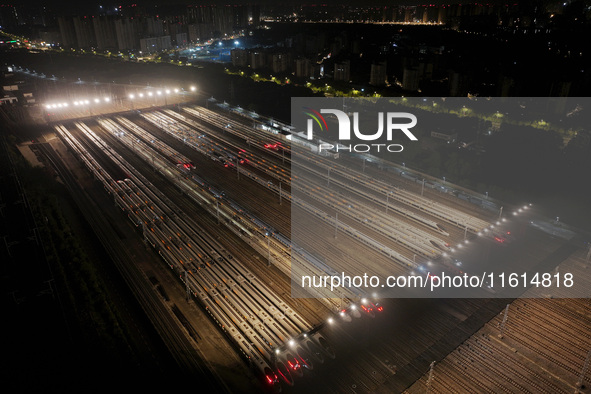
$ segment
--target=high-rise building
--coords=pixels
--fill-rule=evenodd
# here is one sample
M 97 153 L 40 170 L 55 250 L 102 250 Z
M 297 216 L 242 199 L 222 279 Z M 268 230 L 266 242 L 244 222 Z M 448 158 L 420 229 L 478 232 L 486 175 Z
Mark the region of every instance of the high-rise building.
M 228 6 L 223 6 L 214 8 L 213 17 L 214 33 L 219 37 L 223 37 L 232 34 L 233 30 L 233 20 L 232 7 Z
M 288 54 L 284 53 L 276 53 L 278 54 L 273 54 L 272 59 L 272 71 L 275 73 L 281 73 L 285 72 L 289 70 L 289 60 L 290 56 Z
M 85 16 L 81 17 L 74 17 L 73 20 L 77 43 L 77 47 L 82 48 L 87 48 L 96 47 L 96 41 L 92 19 Z
M 139 24 L 138 19 L 123 18 L 115 21 L 115 28 L 118 46 L 120 50 L 134 50 L 139 49 L 139 45 L 140 31 L 141 26 Z
M 266 65 L 266 55 L 263 51 L 259 50 L 253 50 L 250 54 L 250 59 L 251 57 L 250 64 L 251 68 L 255 70 L 257 69 L 264 68 Z
M 175 41 L 176 39 L 176 35 L 182 33 L 186 33 L 186 25 L 184 17 L 174 16 L 169 16 L 163 19 L 163 25 L 164 33 L 161 35 L 169 35 L 173 41 L 173 44 L 178 45 Z
M 188 35 L 188 39 L 191 43 L 195 43 L 200 40 L 199 33 L 199 28 L 197 24 L 196 23 L 192 23 L 187 26 Z
M 212 23 L 214 18 L 214 11 L 215 7 L 211 6 L 188 6 L 187 11 L 188 23 Z
M 313 70 L 312 65 L 310 59 L 306 58 L 301 58 L 296 60 L 295 75 L 300 78 L 308 78 L 312 76 Z
M 250 9 L 251 11 L 250 21 L 252 26 L 257 28 L 260 24 L 260 16 L 261 14 L 259 5 L 251 5 Z
M 459 71 L 451 70 L 449 77 L 449 95 L 453 97 L 459 96 L 466 96 L 469 92 L 469 87 L 471 84 L 471 78 L 469 74 Z
M 93 18 L 93 23 L 94 31 L 96 39 L 96 48 L 102 50 L 118 50 L 117 39 L 115 29 L 115 21 L 113 17 L 107 16 L 101 16 Z
M 170 36 L 165 36 L 144 38 L 140 39 L 140 48 L 143 53 L 153 53 L 171 49 L 172 47 L 171 40 Z
M 342 81 L 349 82 L 350 80 L 350 60 L 349 62 L 348 60 L 340 63 L 335 63 L 334 68 L 334 72 L 333 79 L 336 81 Z
M 405 67 L 403 71 L 403 76 L 402 85 L 403 89 L 410 91 L 417 91 L 419 88 L 419 70 L 415 67 Z
M 382 86 L 387 84 L 386 62 L 381 62 L 377 64 L 371 64 L 370 76 L 370 80 L 368 84 L 376 86 Z
M 175 45 L 178 47 L 183 47 L 187 45 L 188 45 L 188 37 L 187 33 L 183 32 L 184 33 L 177 33 L 175 36 Z
M 72 18 L 68 17 L 60 16 L 58 18 L 58 22 L 59 30 L 61 38 L 61 44 L 60 42 L 62 48 L 73 48 L 78 47 L 74 25 Z
M 206 41 L 212 38 L 214 34 L 213 31 L 214 31 L 213 24 L 209 23 L 195 23 L 187 26 L 188 36 L 189 42 Z
M 231 57 L 233 66 L 238 67 L 247 67 L 248 65 L 248 51 L 244 49 L 233 49 L 231 52 Z
M 232 5 L 233 21 L 233 30 L 239 30 L 244 29 L 248 27 L 248 7 L 244 5 Z
M 143 20 L 144 24 L 144 36 L 149 37 L 154 37 L 163 36 L 164 32 L 163 23 L 161 19 L 153 17 L 148 17 Z

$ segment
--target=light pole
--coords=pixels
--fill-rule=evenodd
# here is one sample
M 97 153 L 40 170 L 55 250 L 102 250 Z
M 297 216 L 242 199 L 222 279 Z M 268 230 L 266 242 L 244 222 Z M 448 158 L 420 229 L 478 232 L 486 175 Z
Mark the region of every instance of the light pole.
M 219 218 L 219 204 L 217 198 L 216 200 L 216 215 L 218 225 L 220 221 Z
M 583 366 L 581 373 L 576 385 L 577 391 L 577 392 L 581 392 L 577 389 L 582 389 L 584 386 L 584 382 L 586 373 L 589 367 L 589 366 L 591 359 L 591 349 L 588 353 L 584 363 Z
M 431 392 L 430 391 L 431 385 L 433 378 L 433 374 L 435 363 L 435 361 L 432 361 L 429 368 L 429 372 L 426 385 L 427 385 L 427 393 Z
M 270 235 L 267 236 L 268 242 L 268 267 L 272 266 L 271 265 L 271 260 L 270 243 Z
M 503 318 L 501 323 L 500 324 L 500 332 L 498 336 L 501 339 L 503 339 L 505 330 L 506 323 L 508 318 L 508 313 L 510 304 L 507 304 L 505 309 Z

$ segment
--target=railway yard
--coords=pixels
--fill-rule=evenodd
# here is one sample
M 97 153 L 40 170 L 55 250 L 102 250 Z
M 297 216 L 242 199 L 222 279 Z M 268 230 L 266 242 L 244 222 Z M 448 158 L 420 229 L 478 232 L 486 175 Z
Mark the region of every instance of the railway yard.
M 548 392 L 557 393 L 588 392 L 589 382 L 584 366 L 591 348 L 591 308 L 588 298 L 553 299 L 545 298 L 526 298 L 513 301 L 500 313 L 433 368 L 431 379 L 428 372 L 408 389 L 406 393 L 439 392 Z M 589 284 L 589 263 L 581 253 L 575 253 L 561 265 L 560 269 L 569 269 Z M 525 297 L 539 296 L 539 294 L 526 293 Z
M 591 349 L 591 306 L 587 300 L 561 288 L 525 292 L 522 298 L 481 297 L 457 299 L 391 299 L 360 287 L 315 287 L 304 290 L 292 284 L 304 275 L 317 277 L 343 272 L 353 276 L 369 272 L 379 277 L 435 273 L 445 269 L 470 270 L 459 261 L 460 252 L 469 248 L 514 250 L 530 266 L 569 271 L 589 289 L 588 252 L 578 243 L 530 228 L 530 206 L 501 208 L 501 212 L 452 193 L 449 185 L 424 180 L 352 157 L 320 156 L 280 133 L 267 132 L 249 118 L 236 113 L 193 105 L 180 105 L 175 108 L 158 108 L 52 123 L 52 130 L 58 138 L 49 145 L 62 144 L 76 157 L 141 238 L 178 279 L 176 284 L 208 317 L 265 388 L 287 392 L 529 392 L 572 392 L 578 383 L 591 384 L 585 374 L 587 354 Z M 509 225 L 523 239 L 512 242 L 506 230 Z

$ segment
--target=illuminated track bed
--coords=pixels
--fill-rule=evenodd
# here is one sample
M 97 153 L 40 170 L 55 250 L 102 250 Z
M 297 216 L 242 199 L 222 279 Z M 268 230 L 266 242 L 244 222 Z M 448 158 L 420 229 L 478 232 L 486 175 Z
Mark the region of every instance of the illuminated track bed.
M 113 151 L 82 122 L 75 125 L 83 135 L 94 143 L 113 161 L 129 172 L 129 179 L 115 181 L 105 176 L 97 162 L 91 160 L 92 156 L 76 142 L 76 138 L 62 126 L 56 128 L 66 143 L 71 146 L 103 183 L 120 207 L 127 212 L 133 224 L 141 227 L 144 236 L 191 289 L 192 293 L 226 332 L 232 337 L 245 356 L 255 363 L 265 376 L 274 377 L 268 368 L 275 356 L 271 351 L 279 347 L 287 340 L 299 336 L 311 328 L 303 319 L 230 255 L 215 240 L 205 238 L 203 230 L 193 231 L 201 227 L 189 220 L 180 218 L 178 208 L 165 197 L 154 191 L 153 186 L 130 166 L 125 160 Z M 315 339 L 309 338 L 300 342 L 306 343 Z M 104 126 L 113 127 L 107 121 Z M 287 375 L 287 383 L 293 383 Z

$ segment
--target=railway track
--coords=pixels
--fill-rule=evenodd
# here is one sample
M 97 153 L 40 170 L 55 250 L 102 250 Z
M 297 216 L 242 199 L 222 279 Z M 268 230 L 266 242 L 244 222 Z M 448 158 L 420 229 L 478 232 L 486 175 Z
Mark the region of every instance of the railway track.
M 148 315 L 178 364 L 187 372 L 195 371 L 208 380 L 203 383 L 209 387 L 219 389 L 224 386 L 219 384 L 202 361 L 196 354 L 188 340 L 177 325 L 174 318 L 160 301 L 157 296 L 152 290 L 149 280 L 132 264 L 127 263 L 133 260 L 128 249 L 112 231 L 104 216 L 100 214 L 92 199 L 81 189 L 67 167 L 62 163 L 60 158 L 53 154 L 52 150 L 43 148 L 77 202 L 81 204 L 81 212 L 86 216 L 88 221 L 134 293 L 143 309 Z M 78 156 L 90 170 L 98 170 L 97 163 L 92 156 L 86 156 L 82 154 L 84 147 L 75 143 L 76 139 L 69 135 L 64 127 L 57 132 L 65 139 L 66 145 L 78 155 Z M 99 171 L 98 175 L 100 180 L 101 175 Z M 106 175 L 106 171 L 101 174 Z

